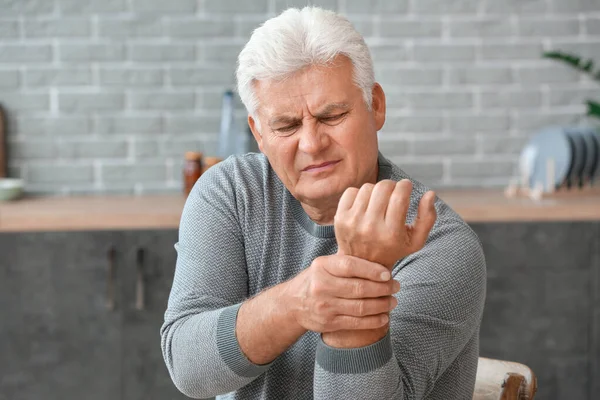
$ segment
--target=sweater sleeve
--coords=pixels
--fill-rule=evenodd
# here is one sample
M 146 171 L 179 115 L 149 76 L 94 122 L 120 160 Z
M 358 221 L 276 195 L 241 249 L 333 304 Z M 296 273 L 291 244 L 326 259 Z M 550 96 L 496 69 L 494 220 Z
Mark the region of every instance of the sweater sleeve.
M 235 334 L 235 328 L 238 308 L 248 295 L 248 282 L 243 239 L 235 205 L 235 192 L 231 177 L 234 173 L 229 162 L 225 161 L 219 165 L 208 170 L 195 185 L 186 202 L 181 219 L 178 242 L 175 246 L 177 253 L 176 271 L 161 331 L 161 345 L 164 359 L 173 382 L 182 393 L 193 398 L 206 398 L 234 391 L 248 384 L 265 371 L 270 365 L 254 365 L 243 355 Z
M 372 345 L 356 349 L 337 349 L 328 346 L 321 340 L 317 347 L 314 382 L 314 399 L 422 399 L 431 396 L 448 399 L 472 397 L 478 355 L 477 340 L 485 298 L 485 260 L 479 240 L 475 234 L 463 221 L 445 222 L 431 233 L 426 246 L 420 251 L 402 260 L 394 270 L 394 276 L 401 284 L 401 290 L 396 295 L 399 304 L 390 315 L 390 329 L 386 337 Z M 440 381 L 439 387 L 433 387 Z

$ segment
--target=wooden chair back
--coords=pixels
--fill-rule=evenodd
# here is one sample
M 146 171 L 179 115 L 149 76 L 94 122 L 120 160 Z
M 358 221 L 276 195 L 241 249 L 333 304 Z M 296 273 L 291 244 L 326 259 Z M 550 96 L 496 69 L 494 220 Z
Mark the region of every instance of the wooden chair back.
M 520 363 L 486 358 L 481 356 L 479 360 L 474 395 L 472 400 L 533 400 L 537 389 L 537 380 L 533 371 L 527 366 Z

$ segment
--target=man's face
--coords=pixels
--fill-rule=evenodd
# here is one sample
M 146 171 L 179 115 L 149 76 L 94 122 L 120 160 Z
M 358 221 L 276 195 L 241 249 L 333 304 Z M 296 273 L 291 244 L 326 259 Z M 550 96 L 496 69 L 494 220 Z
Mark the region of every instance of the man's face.
M 382 127 L 385 120 L 385 97 L 380 86 L 376 84 L 373 90 L 373 104 L 371 112 L 366 106 L 361 90 L 354 84 L 352 63 L 345 56 L 338 56 L 333 67 L 309 67 L 282 81 L 258 81 L 254 85 L 259 104 L 257 115 L 261 128 L 259 133 L 253 119 L 249 117 L 249 123 L 261 151 L 265 154 L 274 170 L 287 188 L 300 202 L 318 207 L 322 202 L 337 201 L 347 187 L 359 187 L 366 182 L 375 180 L 377 175 L 377 131 Z

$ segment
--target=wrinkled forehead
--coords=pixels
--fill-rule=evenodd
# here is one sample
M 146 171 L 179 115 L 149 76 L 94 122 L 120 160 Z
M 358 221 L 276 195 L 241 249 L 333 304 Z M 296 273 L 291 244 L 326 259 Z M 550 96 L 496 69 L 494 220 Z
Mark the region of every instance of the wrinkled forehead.
M 362 98 L 362 93 L 352 78 L 352 65 L 338 64 L 331 66 L 311 66 L 281 79 L 262 80 L 254 82 L 254 89 L 258 102 L 258 114 L 266 118 L 281 114 L 297 114 L 306 111 L 311 113 L 316 112 L 332 105 L 351 105 L 358 99 Z

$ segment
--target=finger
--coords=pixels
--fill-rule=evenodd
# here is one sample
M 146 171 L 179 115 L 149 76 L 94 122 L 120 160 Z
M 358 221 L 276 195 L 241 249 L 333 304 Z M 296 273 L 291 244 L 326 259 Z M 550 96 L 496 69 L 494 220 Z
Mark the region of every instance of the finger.
M 410 205 L 410 200 L 412 189 L 412 182 L 406 178 L 396 183 L 394 190 L 391 196 L 385 217 L 386 224 L 401 224 L 403 227 L 406 223 L 408 210 Z
M 348 210 L 352 207 L 356 197 L 359 191 L 359 189 L 354 187 L 348 187 L 344 192 L 338 204 L 338 211 L 343 211 Z
M 389 312 L 397 306 L 398 302 L 396 298 L 392 296 L 369 299 L 357 299 L 353 300 L 345 299 L 337 299 L 332 303 L 333 311 L 338 315 L 343 315 L 361 317 L 372 315 L 376 315 Z
M 377 183 L 373 189 L 370 198 L 367 209 L 367 214 L 377 220 L 384 220 L 386 211 L 387 210 L 391 195 L 395 188 L 397 182 L 390 180 L 385 180 Z
M 355 199 L 352 207 L 352 211 L 360 213 L 364 213 L 366 211 L 374 186 L 373 184 L 367 183 L 362 186 L 359 191 Z
M 381 314 L 372 316 L 360 317 L 346 316 L 342 315 L 334 317 L 332 324 L 335 328 L 335 330 L 358 330 L 373 329 L 385 326 L 389 321 L 389 316 L 386 314 Z
M 432 228 L 435 223 L 437 217 L 437 213 L 435 209 L 435 205 L 436 194 L 432 191 L 427 191 L 422 197 L 419 204 L 417 216 L 413 224 L 411 238 L 411 244 L 418 248 L 422 248 L 426 241 Z
M 390 281 L 391 275 L 389 269 L 380 264 L 372 262 L 356 257 L 345 255 L 338 255 L 329 257 L 329 262 L 323 264 L 328 273 L 336 277 L 345 278 L 359 278 L 377 282 L 385 281 L 383 282 Z
M 369 280 L 357 278 L 337 278 L 331 280 L 331 289 L 330 294 L 338 298 L 351 299 L 356 299 L 375 298 L 393 295 L 399 291 L 400 287 L 400 283 L 393 279 L 386 282 L 374 282 Z

